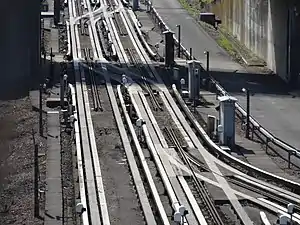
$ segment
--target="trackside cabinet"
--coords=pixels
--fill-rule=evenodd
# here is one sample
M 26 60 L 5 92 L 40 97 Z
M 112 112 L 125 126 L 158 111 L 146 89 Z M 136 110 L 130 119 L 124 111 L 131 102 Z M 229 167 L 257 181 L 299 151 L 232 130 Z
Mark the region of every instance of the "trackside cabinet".
M 218 97 L 219 103 L 219 126 L 218 126 L 220 145 L 225 145 L 230 147 L 235 145 L 235 104 L 237 100 L 236 98 L 229 96 L 220 96 L 222 97 Z
M 173 36 L 174 34 L 173 32 L 168 30 L 168 31 L 163 32 L 164 36 L 165 34 L 165 66 L 168 67 L 173 67 L 174 63 L 174 40 Z
M 198 101 L 199 97 L 200 87 L 200 83 L 201 73 L 200 75 L 201 68 L 201 64 L 199 61 L 193 60 L 191 60 L 187 62 L 188 66 L 188 78 L 189 96 L 190 100 L 197 99 Z

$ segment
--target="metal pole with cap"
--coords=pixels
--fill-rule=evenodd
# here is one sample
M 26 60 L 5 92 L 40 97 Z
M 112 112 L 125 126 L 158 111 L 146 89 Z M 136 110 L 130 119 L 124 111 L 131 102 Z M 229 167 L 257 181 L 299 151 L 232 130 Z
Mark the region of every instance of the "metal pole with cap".
M 178 58 L 180 58 L 180 57 L 181 53 L 180 55 L 181 49 L 181 26 L 182 25 L 178 24 L 176 26 L 178 29 Z
M 208 74 L 210 70 L 209 66 L 210 68 L 210 55 L 209 51 L 205 51 L 204 53 L 206 56 L 206 70 Z
M 42 96 L 43 86 L 44 85 L 40 84 L 39 93 L 39 130 L 40 136 L 43 136 L 43 120 L 42 116 L 43 112 L 42 109 L 43 111 L 42 104 Z
M 183 93 L 183 87 L 185 84 L 185 80 L 186 79 L 182 78 L 180 80 L 180 90 L 181 96 Z
M 246 125 L 246 138 L 249 138 L 250 128 L 250 90 L 243 88 L 242 87 L 242 92 L 246 93 L 247 98 L 246 99 Z
M 290 224 L 292 225 L 293 223 L 293 219 L 292 221 L 293 217 L 294 209 L 294 204 L 290 203 L 287 205 L 287 209 L 289 216 L 290 214 Z

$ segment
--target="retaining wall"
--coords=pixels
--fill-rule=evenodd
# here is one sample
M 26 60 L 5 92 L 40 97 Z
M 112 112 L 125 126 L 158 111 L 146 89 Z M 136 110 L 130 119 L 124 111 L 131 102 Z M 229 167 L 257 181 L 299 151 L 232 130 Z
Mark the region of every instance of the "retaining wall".
M 295 11 L 298 3 L 291 0 L 217 0 L 209 6 L 210 10 L 220 17 L 226 28 L 240 41 L 248 48 L 252 50 L 255 54 L 262 58 L 266 61 L 268 67 L 280 75 L 285 80 L 288 82 L 294 82 L 296 75 L 300 74 L 298 66 L 294 65 L 289 66 L 289 59 L 293 60 L 296 57 L 293 52 L 288 50 L 289 43 L 294 50 L 299 47 L 293 41 L 299 33 L 296 28 L 298 23 L 298 16 Z M 290 8 L 294 8 L 291 13 L 291 19 L 289 23 L 288 19 L 288 13 Z M 288 33 L 289 33 L 292 38 L 289 38 Z M 290 25 L 290 33 L 288 28 Z

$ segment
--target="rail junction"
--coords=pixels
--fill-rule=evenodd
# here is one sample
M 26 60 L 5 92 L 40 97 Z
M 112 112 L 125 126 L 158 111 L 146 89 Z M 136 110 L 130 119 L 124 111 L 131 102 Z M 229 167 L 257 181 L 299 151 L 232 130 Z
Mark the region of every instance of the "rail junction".
M 69 0 L 65 2 L 69 18 L 66 24 L 68 33 L 69 47 L 67 55 L 72 61 L 75 82 L 71 89 L 75 121 L 74 125 L 77 154 L 77 166 L 79 186 L 79 197 L 78 203 L 84 210 L 80 214 L 82 225 L 97 225 L 124 224 L 116 220 L 117 214 L 110 203 L 110 198 L 117 198 L 118 202 L 125 200 L 120 197 L 112 197 L 107 193 L 113 191 L 108 188 L 105 179 L 108 168 L 104 171 L 101 162 L 102 153 L 100 149 L 106 147 L 98 145 L 97 120 L 101 120 L 101 113 L 113 113 L 112 120 L 116 127 L 128 167 L 124 167 L 132 181 L 132 187 L 121 187 L 124 192 L 135 192 L 131 200 L 136 197 L 135 203 L 127 202 L 129 208 L 136 204 L 142 216 L 135 214 L 136 220 L 128 223 L 140 225 L 142 221 L 147 224 L 184 224 L 188 225 L 225 224 L 243 224 L 248 225 L 260 223 L 259 218 L 265 225 L 276 219 L 278 213 L 291 218 L 287 206 L 290 202 L 295 205 L 292 219 L 295 224 L 300 223 L 299 204 L 300 184 L 295 181 L 271 174 L 232 156 L 211 139 L 192 113 L 175 85 L 169 87 L 161 76 L 170 72 L 168 68 L 159 73 L 161 55 L 158 50 L 148 43 L 144 34 L 141 30 L 141 24 L 126 0 Z M 157 28 L 164 31 L 169 29 L 149 2 L 145 0 L 142 4 Z M 175 37 L 175 43 L 183 54 L 182 60 L 194 59 Z M 218 201 L 212 197 L 211 188 L 222 193 L 223 199 Z M 247 209 L 248 204 L 257 210 L 255 214 Z M 226 91 L 216 84 L 217 89 L 226 95 Z M 243 117 L 245 112 L 237 106 Z M 226 215 L 224 205 L 230 215 Z M 99 89 L 102 84 L 105 91 Z M 250 120 L 256 127 L 256 121 Z

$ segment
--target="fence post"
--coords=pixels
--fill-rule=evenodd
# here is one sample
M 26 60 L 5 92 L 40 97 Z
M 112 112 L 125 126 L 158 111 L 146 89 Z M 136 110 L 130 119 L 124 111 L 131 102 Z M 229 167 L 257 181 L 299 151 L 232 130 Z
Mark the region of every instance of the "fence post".
M 39 93 L 39 128 L 40 136 L 43 136 L 43 115 L 42 100 L 42 94 L 43 86 L 44 85 L 40 84 Z
M 39 172 L 38 155 L 38 146 L 36 143 L 34 146 L 34 215 L 35 217 L 39 217 L 39 185 L 38 186 L 39 178 Z
M 268 149 L 269 138 L 267 136 L 266 143 L 266 150 L 265 148 L 266 154 Z

